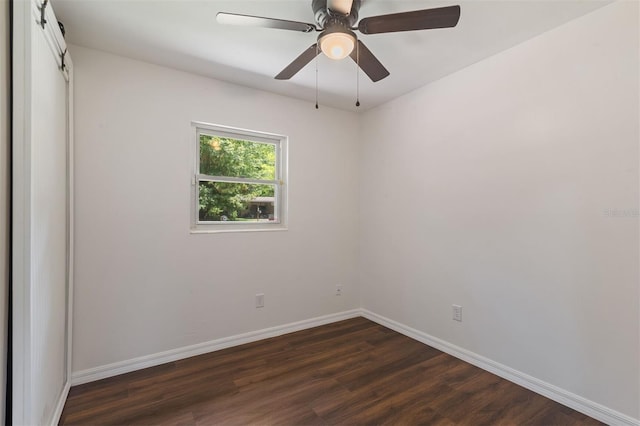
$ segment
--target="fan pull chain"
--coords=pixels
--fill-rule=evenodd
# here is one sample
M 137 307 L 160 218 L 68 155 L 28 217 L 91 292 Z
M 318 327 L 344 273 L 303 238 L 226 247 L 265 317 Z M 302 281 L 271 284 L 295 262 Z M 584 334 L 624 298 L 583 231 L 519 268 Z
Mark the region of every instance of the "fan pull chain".
M 315 65 L 316 81 L 315 102 L 316 100 L 315 107 L 317 109 L 319 109 L 318 100 L 318 65 L 319 49 L 319 45 L 316 45 L 316 50 Z
M 360 43 L 356 42 L 356 62 L 357 66 L 356 73 L 357 93 L 356 98 L 356 107 L 360 107 L 359 94 L 359 76 L 360 72 L 359 59 L 359 44 Z

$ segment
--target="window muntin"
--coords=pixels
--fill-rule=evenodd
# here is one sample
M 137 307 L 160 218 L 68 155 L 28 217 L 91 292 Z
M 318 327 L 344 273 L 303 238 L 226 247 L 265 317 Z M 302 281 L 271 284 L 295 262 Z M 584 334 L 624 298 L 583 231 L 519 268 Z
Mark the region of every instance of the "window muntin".
M 226 230 L 260 230 L 284 228 L 284 221 L 286 194 L 284 181 L 286 161 L 286 138 L 281 136 L 199 123 L 194 123 L 196 130 L 197 154 L 194 184 L 194 229 L 215 232 Z

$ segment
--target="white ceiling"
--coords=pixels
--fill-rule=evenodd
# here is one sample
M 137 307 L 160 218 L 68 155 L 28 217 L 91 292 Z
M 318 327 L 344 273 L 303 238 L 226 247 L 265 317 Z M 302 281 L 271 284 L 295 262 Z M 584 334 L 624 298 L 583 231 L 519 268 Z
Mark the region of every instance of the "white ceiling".
M 315 62 L 311 63 L 289 81 L 279 81 L 272 78 L 316 40 L 317 33 L 302 33 L 280 30 L 222 25 L 216 23 L 215 16 L 219 11 L 263 16 L 314 23 L 310 0 L 211 0 L 203 1 L 181 0 L 53 0 L 52 4 L 59 20 L 65 24 L 68 42 L 145 61 L 309 101 L 312 108 L 315 96 Z M 364 74 L 360 74 L 360 97 L 363 110 L 376 106 L 551 29 L 611 2 L 607 0 L 520 0 L 498 1 L 468 0 L 457 1 L 423 0 L 362 0 L 360 17 L 460 4 L 462 13 L 456 28 L 359 36 L 392 74 L 385 79 L 373 84 Z M 321 55 L 319 59 L 319 104 L 355 111 L 356 81 L 356 65 L 349 59 L 333 61 Z

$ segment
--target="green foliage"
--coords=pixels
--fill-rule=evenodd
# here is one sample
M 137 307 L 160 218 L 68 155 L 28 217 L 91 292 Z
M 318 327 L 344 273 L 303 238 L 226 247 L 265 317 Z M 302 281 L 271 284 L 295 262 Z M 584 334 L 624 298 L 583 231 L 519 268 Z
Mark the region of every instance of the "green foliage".
M 266 180 L 275 180 L 275 168 L 276 158 L 275 145 L 251 142 L 205 135 L 200 135 L 200 173 L 216 177 L 236 177 Z M 218 182 L 208 182 L 200 181 L 199 186 L 199 219 L 205 221 L 238 220 L 251 218 L 252 214 L 249 210 L 249 202 L 257 197 L 274 197 L 274 185 L 240 183 Z

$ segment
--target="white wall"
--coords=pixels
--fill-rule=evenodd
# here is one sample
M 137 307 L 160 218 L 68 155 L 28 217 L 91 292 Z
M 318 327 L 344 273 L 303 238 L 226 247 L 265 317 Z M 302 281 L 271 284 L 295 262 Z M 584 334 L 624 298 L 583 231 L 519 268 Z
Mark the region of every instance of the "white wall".
M 639 350 L 638 143 L 639 139 L 638 66 L 638 5 L 635 1 L 612 4 L 369 112 L 362 117 L 360 278 L 364 308 L 459 346 L 635 418 L 639 418 Z M 451 304 L 463 305 L 463 323 L 451 321 Z M 606 209 L 619 209 L 634 217 L 606 216 Z
M 73 372 L 211 340 L 359 307 L 355 283 L 357 275 L 357 151 L 358 129 L 355 114 L 298 101 L 72 45 L 75 70 L 75 181 L 76 247 Z M 193 171 L 195 141 L 191 139 L 191 120 L 289 135 L 289 231 L 190 235 L 190 181 Z M 254 308 L 254 294 L 265 293 L 265 308 Z M 345 285 L 343 297 L 334 296 L 336 283 Z
M 9 163 L 10 131 L 10 99 L 9 95 L 10 87 L 10 19 L 9 0 L 0 0 L 0 19 L 2 30 L 0 37 L 1 45 L 0 62 L 0 184 L 0 210 L 2 211 L 0 223 L 0 424 L 5 424 L 5 404 L 7 352 L 7 308 L 9 281 L 9 257 L 10 249 L 8 232 L 10 212 L 9 195 L 10 170 Z

